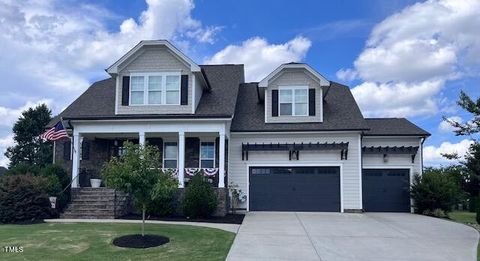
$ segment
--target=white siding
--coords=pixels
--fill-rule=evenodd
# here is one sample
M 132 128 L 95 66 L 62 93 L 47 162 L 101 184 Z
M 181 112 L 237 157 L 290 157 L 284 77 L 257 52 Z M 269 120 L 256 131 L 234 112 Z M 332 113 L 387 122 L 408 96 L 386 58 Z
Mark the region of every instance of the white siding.
M 330 164 L 335 165 L 341 164 L 343 175 L 343 205 L 344 209 L 361 209 L 360 170 L 359 139 L 361 134 L 355 133 L 331 134 L 287 134 L 283 133 L 271 134 L 241 134 L 231 133 L 228 180 L 231 183 L 237 184 L 242 191 L 248 192 L 248 166 L 254 164 L 284 164 L 313 164 L 326 165 Z M 349 142 L 348 160 L 340 160 L 340 151 L 300 151 L 300 155 L 299 160 L 289 160 L 288 155 L 288 151 L 276 152 L 249 152 L 249 160 L 242 161 L 242 157 L 241 144 L 246 143 L 293 143 L 341 142 Z M 239 207 L 246 208 L 248 204 L 244 204 Z
M 283 122 L 287 123 L 298 122 L 322 122 L 322 90 L 319 83 L 313 79 L 314 76 L 304 69 L 284 69 L 276 78 L 272 80 L 267 89 L 266 94 L 265 100 L 266 112 L 266 123 L 278 123 Z M 315 116 L 284 116 L 272 117 L 271 97 L 272 90 L 276 89 L 280 86 L 296 86 L 307 86 L 310 88 L 315 88 L 316 91 L 315 94 L 316 107 Z
M 156 105 L 134 106 L 121 106 L 122 96 L 122 82 L 119 80 L 116 89 L 116 102 L 116 114 L 165 114 L 192 113 L 192 85 L 193 75 L 190 70 L 190 68 L 177 57 L 170 52 L 166 47 L 160 46 L 145 46 L 135 55 L 121 65 L 119 67 L 119 76 L 121 80 L 123 76 L 131 75 L 129 73 L 142 72 L 181 71 L 181 75 L 189 75 L 188 88 L 188 105 Z
M 391 167 L 400 167 L 411 168 L 413 173 L 410 174 L 421 174 L 422 170 L 422 153 L 421 148 L 419 148 L 413 164 L 411 160 L 411 155 L 403 154 L 396 155 L 392 154 L 388 155 L 388 161 L 384 162 L 383 158 L 383 154 L 369 154 L 363 155 L 363 168 L 374 167 L 382 167 L 386 168 Z M 421 146 L 421 139 L 416 137 L 364 137 L 362 141 L 362 146 Z

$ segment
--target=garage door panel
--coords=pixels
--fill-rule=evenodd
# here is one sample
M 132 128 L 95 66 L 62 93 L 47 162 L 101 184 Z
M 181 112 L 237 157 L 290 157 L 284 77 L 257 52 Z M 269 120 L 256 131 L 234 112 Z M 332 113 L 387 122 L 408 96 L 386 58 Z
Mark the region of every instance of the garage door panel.
M 410 177 L 409 169 L 363 169 L 363 179 L 362 183 L 363 189 L 363 204 L 365 211 L 376 212 L 410 212 L 410 191 L 409 187 Z
M 250 169 L 250 189 L 249 194 L 250 206 L 250 210 L 259 211 L 340 211 L 340 173 L 338 167 L 256 167 Z

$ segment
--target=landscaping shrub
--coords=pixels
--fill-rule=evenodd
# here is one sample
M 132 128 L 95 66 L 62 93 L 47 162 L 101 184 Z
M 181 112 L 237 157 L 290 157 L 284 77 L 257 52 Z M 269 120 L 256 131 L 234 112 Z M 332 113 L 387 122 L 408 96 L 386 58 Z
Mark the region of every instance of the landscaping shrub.
M 51 164 L 46 166 L 40 170 L 40 176 L 47 178 L 47 192 L 49 196 L 57 196 L 57 208 L 61 210 L 67 205 L 70 194 L 70 188 L 63 191 L 70 183 L 71 179 L 67 172 L 60 166 L 55 164 Z
M 453 206 L 457 203 L 464 197 L 464 193 L 461 189 L 460 185 L 452 176 L 440 171 L 432 170 L 424 172 L 422 176 L 418 175 L 414 176 L 411 188 L 411 196 L 414 201 L 414 208 L 416 213 L 423 213 L 428 210 L 432 212 L 439 209 L 447 213 L 451 211 Z
M 6 173 L 8 175 L 33 175 L 35 176 L 39 174 L 41 169 L 39 166 L 26 164 L 24 163 L 20 163 L 10 168 Z
M 182 201 L 182 206 L 184 214 L 188 217 L 196 218 L 199 217 L 209 217 L 216 210 L 217 204 L 217 197 L 214 190 L 203 175 L 197 174 L 191 179 L 189 183 L 185 189 L 184 197 Z
M 0 223 L 34 222 L 35 221 L 50 217 L 52 214 L 50 203 L 48 197 L 47 191 L 48 182 L 45 178 L 28 175 L 9 175 L 0 177 Z
M 426 209 L 428 210 L 423 211 L 423 215 L 431 216 L 441 218 L 446 218 L 449 216 L 441 209 L 436 209 L 432 211 L 433 210 Z

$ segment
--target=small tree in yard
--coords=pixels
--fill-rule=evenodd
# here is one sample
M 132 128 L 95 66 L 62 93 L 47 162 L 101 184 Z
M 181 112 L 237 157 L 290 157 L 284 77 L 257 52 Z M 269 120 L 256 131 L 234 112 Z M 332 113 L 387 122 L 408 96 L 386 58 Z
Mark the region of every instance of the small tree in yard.
M 178 182 L 169 175 L 161 172 L 161 160 L 159 152 L 156 147 L 148 145 L 142 146 L 134 144 L 130 142 L 125 142 L 125 152 L 122 156 L 113 158 L 105 165 L 102 171 L 102 175 L 107 186 L 120 190 L 131 195 L 137 208 L 141 209 L 142 213 L 142 237 L 144 234 L 145 213 L 148 205 L 154 201 L 160 199 L 171 198 L 178 188 Z

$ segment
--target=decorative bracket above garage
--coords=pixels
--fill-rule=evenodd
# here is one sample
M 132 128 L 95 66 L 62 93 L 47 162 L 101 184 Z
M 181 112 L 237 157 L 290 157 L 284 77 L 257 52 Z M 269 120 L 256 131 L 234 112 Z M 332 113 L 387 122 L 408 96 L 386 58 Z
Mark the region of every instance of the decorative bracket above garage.
M 248 160 L 249 155 L 249 151 L 289 151 L 289 160 L 295 159 L 299 161 L 299 151 L 319 151 L 336 150 L 340 150 L 341 156 L 341 160 L 347 160 L 348 152 L 348 142 L 334 143 L 323 143 L 317 142 L 319 143 L 310 143 L 306 144 L 302 143 L 298 144 L 294 143 L 276 143 L 264 144 L 266 143 L 258 144 L 242 143 L 242 160 Z
M 385 159 L 387 154 L 407 154 L 411 155 L 411 159 L 412 163 L 414 163 L 415 157 L 418 151 L 419 147 L 417 146 L 400 146 L 402 147 L 395 146 L 391 147 L 391 146 L 382 147 L 380 146 L 376 147 L 372 146 L 368 147 L 364 146 L 362 149 L 363 154 L 383 154 Z

